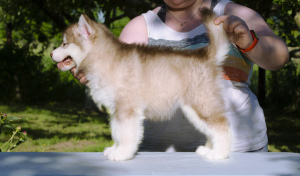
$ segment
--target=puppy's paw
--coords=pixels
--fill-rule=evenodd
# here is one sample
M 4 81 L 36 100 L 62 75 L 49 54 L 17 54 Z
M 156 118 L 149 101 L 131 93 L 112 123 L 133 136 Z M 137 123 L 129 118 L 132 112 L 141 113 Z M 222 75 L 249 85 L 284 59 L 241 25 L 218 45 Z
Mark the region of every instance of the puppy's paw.
M 130 152 L 127 150 L 123 149 L 119 147 L 117 148 L 113 148 L 112 150 L 112 147 L 107 149 L 104 152 L 104 154 L 108 160 L 117 161 L 123 161 L 132 159 L 134 156 L 134 152 Z
M 197 154 L 203 156 L 204 156 L 208 159 L 213 160 L 219 160 L 228 158 L 229 154 L 229 151 L 223 150 L 214 150 L 208 147 L 203 146 L 199 146 L 196 151 Z
M 229 151 L 224 151 L 226 150 L 220 151 L 212 150 L 208 152 L 207 155 L 205 155 L 206 158 L 212 160 L 218 160 L 225 159 L 229 157 Z
M 197 154 L 202 156 L 206 156 L 211 150 L 210 148 L 203 146 L 199 146 L 196 151 Z
M 106 157 L 115 150 L 116 150 L 116 147 L 114 146 L 110 147 L 105 148 L 104 152 L 103 152 L 105 157 Z

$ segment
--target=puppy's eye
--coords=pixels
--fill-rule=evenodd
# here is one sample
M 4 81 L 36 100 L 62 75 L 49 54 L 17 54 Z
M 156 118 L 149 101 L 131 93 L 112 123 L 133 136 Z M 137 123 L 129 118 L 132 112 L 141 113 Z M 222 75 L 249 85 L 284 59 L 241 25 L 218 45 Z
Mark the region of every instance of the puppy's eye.
M 63 47 L 69 44 L 67 43 L 63 43 L 63 45 L 62 43 Z

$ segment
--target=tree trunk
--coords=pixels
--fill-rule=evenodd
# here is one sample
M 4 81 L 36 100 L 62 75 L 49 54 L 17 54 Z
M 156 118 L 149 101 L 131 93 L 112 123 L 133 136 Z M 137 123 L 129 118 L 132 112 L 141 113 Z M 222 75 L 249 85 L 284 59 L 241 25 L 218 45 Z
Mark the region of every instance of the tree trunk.
M 293 58 L 298 58 L 299 60 L 300 56 L 300 47 L 288 47 L 290 57 Z
M 266 92 L 265 87 L 266 87 L 265 84 L 266 84 L 265 79 L 266 81 L 265 74 L 266 76 L 265 71 L 265 70 L 259 67 L 258 83 L 258 100 L 261 106 L 264 107 L 265 105 Z
M 6 37 L 7 35 L 6 39 L 7 38 L 6 42 L 8 43 L 6 44 L 12 44 L 12 24 L 11 23 L 7 23 L 6 28 Z
M 21 100 L 21 94 L 19 84 L 19 78 L 17 72 L 18 72 L 18 68 L 14 68 L 14 72 L 12 73 L 14 73 L 13 77 L 15 82 L 15 100 L 18 102 L 22 101 Z M 6 28 L 6 42 L 8 45 L 12 45 L 13 44 L 12 35 L 12 23 L 7 23 Z
M 297 12 L 294 18 L 295 21 L 298 27 L 300 28 L 300 12 Z

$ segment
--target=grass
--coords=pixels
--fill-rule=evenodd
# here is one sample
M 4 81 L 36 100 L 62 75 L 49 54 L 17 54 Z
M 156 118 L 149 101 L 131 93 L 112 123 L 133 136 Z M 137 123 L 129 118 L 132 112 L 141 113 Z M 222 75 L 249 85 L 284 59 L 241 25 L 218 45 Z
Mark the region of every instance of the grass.
M 14 105 L 10 106 L 4 105 L 0 105 L 0 111 L 5 113 L 9 116 L 15 116 L 22 119 L 21 121 L 17 122 L 15 126 L 22 125 L 22 131 L 27 131 L 29 140 L 14 150 L 16 152 L 102 152 L 105 147 L 113 145 L 110 135 L 110 130 L 108 124 L 106 115 L 93 112 L 85 112 L 82 107 L 76 107 L 68 105 L 54 104 L 53 105 L 43 106 L 21 106 Z M 269 111 L 266 111 L 266 119 L 268 128 L 269 144 L 269 152 L 293 152 L 300 153 L 300 118 L 299 113 L 295 113 L 280 114 Z M 9 133 L 0 137 L 0 146 L 8 139 Z
M 14 150 L 12 151 L 21 152 L 80 152 L 78 151 L 87 152 L 102 152 L 105 147 L 113 145 L 110 135 L 110 130 L 107 122 L 107 118 L 105 114 L 99 114 L 95 112 L 88 113 L 81 108 L 77 107 L 59 105 L 49 106 L 10 106 L 2 105 L 0 107 L 0 111 L 5 113 L 9 116 L 13 116 L 21 118 L 21 121 L 17 122 L 15 126 L 22 126 L 22 131 L 27 131 L 29 140 Z M 6 131 L 6 135 L 2 135 L 0 139 L 0 147 L 8 139 L 10 134 Z
M 266 120 L 268 129 L 269 145 L 269 150 L 273 152 L 291 152 L 300 153 L 300 114 L 299 112 L 295 112 L 278 114 L 274 113 L 266 112 Z

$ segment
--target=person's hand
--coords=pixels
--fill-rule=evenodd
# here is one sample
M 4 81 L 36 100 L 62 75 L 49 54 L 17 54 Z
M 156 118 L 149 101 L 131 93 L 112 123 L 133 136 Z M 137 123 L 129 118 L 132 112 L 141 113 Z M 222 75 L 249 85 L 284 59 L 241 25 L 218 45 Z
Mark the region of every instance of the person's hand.
M 88 80 L 86 78 L 84 73 L 82 72 L 77 72 L 75 75 L 76 67 L 73 67 L 70 71 L 73 76 L 81 83 L 83 84 L 87 84 L 88 82 Z
M 250 47 L 253 42 L 253 38 L 251 34 L 247 24 L 240 18 L 236 16 L 231 15 L 229 16 L 220 16 L 215 19 L 214 22 L 217 25 L 223 23 L 223 27 L 228 36 L 229 40 L 240 48 L 245 49 L 249 47 Z

